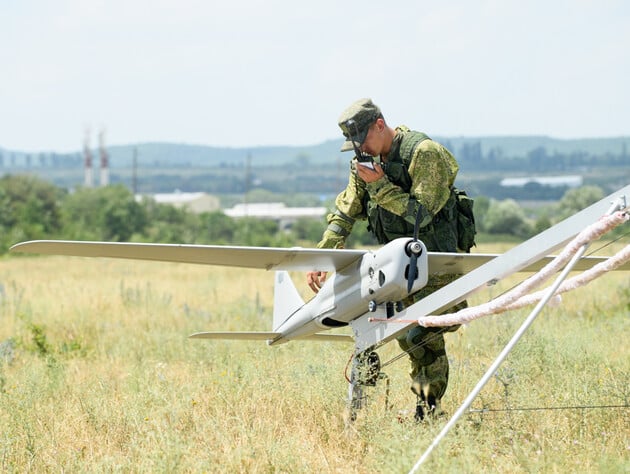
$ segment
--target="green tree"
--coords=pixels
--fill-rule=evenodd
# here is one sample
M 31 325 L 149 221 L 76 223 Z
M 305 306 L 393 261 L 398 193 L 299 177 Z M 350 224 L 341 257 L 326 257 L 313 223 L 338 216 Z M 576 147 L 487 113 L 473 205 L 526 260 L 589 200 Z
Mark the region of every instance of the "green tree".
M 490 199 L 485 196 L 474 196 L 474 202 L 473 211 L 475 218 L 475 222 L 477 231 L 485 231 L 485 217 L 490 206 Z
M 200 241 L 204 243 L 221 244 L 230 244 L 234 242 L 237 231 L 237 225 L 235 220 L 226 215 L 222 212 L 216 211 L 218 212 L 204 213 L 200 216 Z
M 528 221 L 522 208 L 513 199 L 508 199 L 501 201 L 491 201 L 487 212 L 484 218 L 485 231 L 492 234 L 503 234 L 512 235 L 523 238 L 530 236 L 532 233 L 532 226 Z
M 60 208 L 60 202 L 64 195 L 63 191 L 52 184 L 32 176 L 22 175 L 6 175 L 0 179 L 0 246 L 0 251 L 5 252 L 9 246 L 20 241 L 26 240 L 58 237 L 62 227 L 62 216 Z
M 534 224 L 533 230 L 535 234 L 541 233 L 542 232 L 552 226 L 552 222 L 550 218 L 547 214 L 546 214 L 539 216 L 536 220 Z
M 100 188 L 81 188 L 73 193 L 68 195 L 63 204 L 64 217 L 66 224 L 65 231 L 67 238 L 81 240 L 127 241 L 135 234 L 143 234 L 146 229 L 148 222 L 146 208 L 136 201 L 132 193 L 124 186 L 119 184 Z
M 323 230 L 326 226 L 325 220 L 306 218 L 302 218 L 296 220 L 291 227 L 291 231 L 297 241 L 304 241 L 314 245 L 321 239 Z
M 240 245 L 259 246 L 264 247 L 275 246 L 280 247 L 295 245 L 294 239 L 288 233 L 279 230 L 278 223 L 270 219 L 258 219 L 249 217 L 236 220 L 236 228 L 234 236 L 234 245 Z
M 581 186 L 583 187 L 569 189 L 562 197 L 557 206 L 557 222 L 569 217 L 596 202 L 604 198 L 604 193 L 602 189 L 596 186 Z
M 141 203 L 147 215 L 147 225 L 144 229 L 142 235 L 136 235 L 135 239 L 151 242 L 168 243 L 206 243 L 202 237 L 202 226 L 200 217 L 185 208 L 180 208 L 167 204 L 158 203 L 154 200 L 146 197 Z

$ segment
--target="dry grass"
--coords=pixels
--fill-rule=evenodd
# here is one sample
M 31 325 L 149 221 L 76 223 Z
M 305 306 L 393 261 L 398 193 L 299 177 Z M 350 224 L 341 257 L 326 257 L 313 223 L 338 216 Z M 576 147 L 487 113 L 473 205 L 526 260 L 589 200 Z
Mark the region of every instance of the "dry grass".
M 346 389 L 343 371 L 352 349 L 349 345 L 291 343 L 271 348 L 256 342 L 188 340 L 186 335 L 201 330 L 269 330 L 274 279 L 270 273 L 177 264 L 54 257 L 7 258 L 0 262 L 0 342 L 4 342 L 0 365 L 0 470 L 7 472 L 359 472 L 408 472 L 447 419 L 417 425 L 398 413 L 413 410 L 415 402 L 409 390 L 404 359 L 385 368 L 390 381 L 389 410 L 385 408 L 385 383 L 370 391 L 371 403 L 362 413 L 352 433 L 344 431 L 343 417 Z M 618 273 L 609 275 L 565 297 L 563 306 L 545 310 L 474 404 L 474 408 L 494 408 L 627 405 L 630 398 L 630 361 L 627 341 L 630 310 L 630 275 Z M 433 454 L 426 468 L 437 472 L 626 472 L 630 469 L 629 408 L 582 408 L 539 411 L 513 411 L 466 415 Z M 452 373 L 443 408 L 452 414 L 527 315 L 527 310 L 483 319 L 447 337 Z M 472 302 L 481 302 L 514 283 L 507 280 L 478 294 Z M 389 344 L 379 351 L 384 362 L 399 354 L 396 344 Z

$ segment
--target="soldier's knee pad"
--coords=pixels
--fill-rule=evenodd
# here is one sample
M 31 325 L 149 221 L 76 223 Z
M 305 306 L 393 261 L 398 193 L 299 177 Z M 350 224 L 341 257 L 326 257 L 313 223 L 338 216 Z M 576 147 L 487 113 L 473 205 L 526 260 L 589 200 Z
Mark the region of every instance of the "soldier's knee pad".
M 407 350 L 411 358 L 417 360 L 415 361 L 420 361 L 424 358 L 426 353 L 425 348 L 425 338 L 428 333 L 427 329 L 421 326 L 416 326 L 408 331 L 406 335 L 405 342 L 406 347 L 407 345 Z

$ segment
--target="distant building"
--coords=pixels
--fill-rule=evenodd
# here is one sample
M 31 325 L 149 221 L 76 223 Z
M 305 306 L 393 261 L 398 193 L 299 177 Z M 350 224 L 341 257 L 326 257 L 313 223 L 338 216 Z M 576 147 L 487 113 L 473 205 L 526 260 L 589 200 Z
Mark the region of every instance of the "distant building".
M 504 187 L 523 187 L 530 183 L 535 183 L 543 186 L 556 187 L 564 186 L 572 188 L 583 186 L 583 180 L 582 176 L 576 175 L 568 175 L 564 176 L 534 177 L 505 178 L 499 184 Z
M 288 207 L 283 203 L 248 203 L 246 204 L 238 204 L 231 208 L 223 210 L 226 215 L 235 219 L 246 217 L 278 221 L 279 228 L 285 229 L 298 219 L 305 218 L 322 219 L 328 212 L 327 207 Z M 201 192 L 177 192 L 171 193 L 161 193 L 150 195 L 136 195 L 136 200 L 140 201 L 146 196 L 161 204 L 169 204 L 179 208 L 185 208 L 194 213 L 211 212 L 220 210 L 220 202 L 217 197 Z
M 177 191 L 173 193 L 160 193 L 147 196 L 153 199 L 158 203 L 163 204 L 169 204 L 179 208 L 185 208 L 193 213 L 212 212 L 220 209 L 220 202 L 218 198 L 209 194 L 202 192 L 181 192 Z M 136 200 L 140 201 L 145 196 L 141 195 L 136 195 Z
M 326 207 L 288 207 L 283 203 L 248 203 L 246 204 L 237 204 L 232 208 L 223 210 L 226 215 L 233 218 L 238 218 L 249 217 L 263 219 L 268 219 L 278 221 L 280 229 L 285 229 L 298 219 L 305 218 L 321 219 L 326 215 L 328 211 Z

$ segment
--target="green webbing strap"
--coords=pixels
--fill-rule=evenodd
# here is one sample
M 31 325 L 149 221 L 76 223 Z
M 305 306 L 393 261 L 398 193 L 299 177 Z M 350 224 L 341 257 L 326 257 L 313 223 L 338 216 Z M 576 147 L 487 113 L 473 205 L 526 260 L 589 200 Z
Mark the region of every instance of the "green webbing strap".
M 346 230 L 337 224 L 332 223 L 328 225 L 327 229 L 343 237 L 346 237 L 351 233 Z
M 421 132 L 410 131 L 403 137 L 400 148 L 400 155 L 402 160 L 406 167 L 409 167 L 413 152 L 416 146 L 422 142 L 426 140 L 430 140 L 430 137 L 425 134 Z
M 355 219 L 352 218 L 344 213 L 338 209 L 337 208 L 334 212 L 334 214 L 338 216 L 344 220 L 345 221 L 352 225 L 355 223 Z

